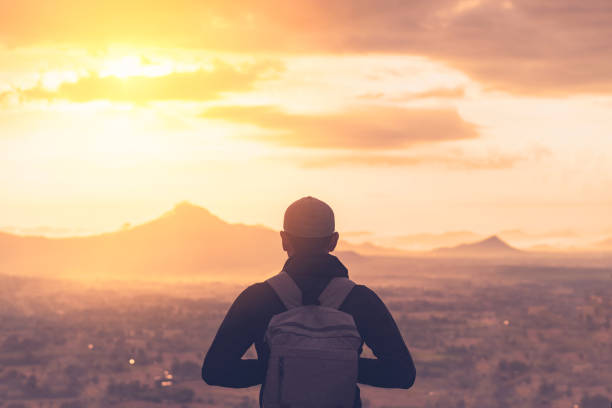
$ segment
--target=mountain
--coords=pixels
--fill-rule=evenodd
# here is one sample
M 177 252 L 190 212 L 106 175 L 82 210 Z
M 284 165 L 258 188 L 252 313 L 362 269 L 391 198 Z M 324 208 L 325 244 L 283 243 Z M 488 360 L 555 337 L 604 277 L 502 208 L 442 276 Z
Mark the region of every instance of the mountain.
M 24 237 L 0 232 L 0 273 L 44 276 L 113 277 L 145 278 L 151 276 L 159 278 L 188 277 L 210 278 L 243 275 L 248 271 L 261 271 L 264 276 L 280 269 L 285 258 L 278 233 L 266 227 L 227 223 L 205 209 L 188 203 L 181 203 L 160 217 L 148 223 L 114 232 L 91 236 L 64 238 Z
M 494 256 L 507 256 L 518 255 L 524 252 L 511 246 L 496 236 L 492 236 L 486 239 L 472 243 L 467 243 L 452 247 L 440 248 L 436 249 L 433 251 L 436 255 L 457 256 L 485 257 Z
M 0 274 L 14 274 L 51 277 L 60 276 L 100 278 L 183 278 L 216 279 L 249 277 L 255 279 L 269 276 L 281 268 L 286 258 L 278 232 L 267 227 L 228 223 L 201 207 L 183 201 L 158 218 L 142 225 L 124 228 L 119 231 L 90 236 L 62 238 L 51 238 L 39 236 L 23 236 L 0 232 Z M 361 259 L 362 255 L 400 255 L 401 251 L 368 244 L 352 244 L 341 240 L 336 253 L 347 259 Z
M 153 278 L 158 279 L 203 279 L 207 280 L 240 279 L 257 280 L 279 271 L 286 257 L 277 231 L 261 226 L 228 223 L 203 208 L 185 202 L 177 205 L 159 218 L 137 226 L 123 228 L 118 231 L 88 236 L 50 238 L 38 236 L 23 236 L 0 232 L 0 274 L 52 277 L 112 278 L 141 279 Z M 451 256 L 508 256 L 522 253 L 495 236 L 482 241 L 434 250 L 433 254 Z M 335 253 L 343 259 L 359 264 L 372 255 L 395 258 L 413 255 L 417 253 L 377 246 L 369 243 L 353 244 L 341 240 Z

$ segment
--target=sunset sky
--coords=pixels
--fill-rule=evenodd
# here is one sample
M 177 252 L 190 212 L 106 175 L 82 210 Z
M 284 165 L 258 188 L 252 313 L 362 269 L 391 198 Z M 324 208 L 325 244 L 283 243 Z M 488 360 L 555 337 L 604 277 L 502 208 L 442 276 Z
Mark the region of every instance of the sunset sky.
M 336 212 L 338 229 L 349 236 L 368 235 L 373 240 L 423 232 L 470 231 L 487 234 L 510 229 L 560 240 L 568 236 L 612 236 L 612 4 L 610 0 L 568 0 L 304 1 L 162 1 L 0 0 L 0 228 L 41 233 L 90 233 L 118 229 L 124 222 L 139 223 L 156 217 L 186 199 L 229 221 L 280 228 L 285 207 L 300 196 L 313 195 L 330 203 Z

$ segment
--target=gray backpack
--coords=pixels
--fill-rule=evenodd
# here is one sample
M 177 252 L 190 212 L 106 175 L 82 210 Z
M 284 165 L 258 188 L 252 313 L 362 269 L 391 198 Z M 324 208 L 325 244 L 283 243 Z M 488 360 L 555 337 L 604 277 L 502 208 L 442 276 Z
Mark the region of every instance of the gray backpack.
M 288 310 L 275 316 L 270 321 L 264 338 L 270 349 L 270 354 L 263 396 L 263 408 L 352 408 L 355 400 L 359 353 L 362 341 L 352 316 L 338 309 L 355 284 L 347 278 L 333 278 L 318 298 L 320 305 L 302 305 L 302 293 L 291 277 L 285 271 L 267 280 Z

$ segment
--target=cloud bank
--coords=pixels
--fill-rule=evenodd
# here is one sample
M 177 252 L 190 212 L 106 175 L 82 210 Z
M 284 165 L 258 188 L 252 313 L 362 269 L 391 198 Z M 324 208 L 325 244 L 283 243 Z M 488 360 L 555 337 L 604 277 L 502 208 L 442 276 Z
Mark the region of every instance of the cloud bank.
M 234 123 L 253 125 L 266 130 L 248 136 L 262 141 L 287 146 L 315 148 L 388 149 L 400 148 L 416 144 L 469 139 L 473 139 L 479 136 L 476 125 L 463 120 L 456 111 L 448 109 L 426 109 L 377 106 L 353 107 L 341 112 L 313 114 L 305 114 L 287 113 L 273 106 L 221 106 L 208 109 L 200 117 L 207 119 L 218 119 Z
M 0 4 L 0 42 L 9 46 L 66 45 L 101 48 L 114 44 L 126 44 L 250 53 L 271 52 L 312 54 L 317 53 L 384 53 L 421 55 L 448 63 L 491 88 L 524 94 L 611 93 L 612 87 L 612 4 L 609 0 L 452 0 L 400 2 L 394 0 L 364 1 L 344 0 L 332 1 L 315 0 L 301 3 L 298 8 L 291 2 L 245 0 L 204 2 L 193 0 L 84 2 L 77 0 L 59 0 L 52 2 L 29 0 L 14 1 L 2 0 Z
M 188 101 L 204 101 L 217 99 L 225 92 L 236 92 L 250 90 L 255 82 L 275 74 L 282 68 L 277 62 L 268 62 L 249 65 L 239 69 L 225 63 L 216 61 L 212 70 L 201 70 L 190 72 L 177 72 L 162 76 L 153 77 L 145 76 L 131 76 L 124 79 L 113 76 L 100 77 L 96 76 L 83 77 L 75 82 L 64 82 L 55 90 L 48 90 L 41 86 L 21 91 L 21 95 L 27 98 L 54 99 L 63 99 L 75 102 L 85 102 L 97 100 L 143 103 L 155 101 L 181 100 Z
M 455 170 L 498 170 L 512 168 L 518 163 L 528 158 L 516 155 L 500 154 L 492 154 L 485 156 L 476 156 L 463 153 L 455 154 L 442 154 L 385 155 L 383 154 L 350 154 L 323 157 L 314 159 L 307 159 L 302 162 L 303 166 L 315 168 L 324 167 L 355 166 L 397 167 L 428 166 L 439 166 Z

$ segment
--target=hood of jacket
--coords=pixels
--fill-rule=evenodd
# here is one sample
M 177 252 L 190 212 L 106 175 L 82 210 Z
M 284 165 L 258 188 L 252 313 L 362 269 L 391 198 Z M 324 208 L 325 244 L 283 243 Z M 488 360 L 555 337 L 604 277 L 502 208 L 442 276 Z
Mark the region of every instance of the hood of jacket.
M 338 258 L 330 254 L 310 254 L 306 255 L 296 255 L 288 258 L 284 265 L 283 270 L 287 272 L 296 283 L 302 292 L 303 305 L 318 304 L 318 298 L 332 278 L 337 277 L 348 277 L 348 271 Z

